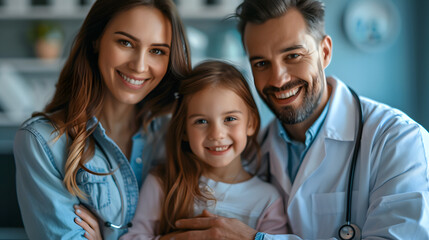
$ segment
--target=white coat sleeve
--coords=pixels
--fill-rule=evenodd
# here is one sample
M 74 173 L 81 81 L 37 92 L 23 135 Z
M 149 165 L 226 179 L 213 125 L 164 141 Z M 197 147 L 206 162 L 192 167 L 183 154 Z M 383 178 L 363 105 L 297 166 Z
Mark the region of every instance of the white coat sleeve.
M 390 128 L 382 133 L 379 138 L 374 141 L 374 147 L 371 151 L 370 157 L 375 165 L 371 174 L 371 187 L 369 197 L 369 206 L 366 221 L 362 230 L 362 239 L 375 237 L 389 239 L 429 239 L 429 199 L 428 192 L 429 188 L 428 173 L 428 150 L 429 136 L 428 132 L 419 125 L 415 124 L 398 124 Z
M 146 179 L 140 191 L 139 200 L 134 217 L 132 221 L 132 226 L 127 233 L 120 238 L 120 240 L 138 239 L 139 240 L 155 240 L 161 238 L 157 231 L 159 224 L 161 216 L 161 212 L 162 204 L 164 196 L 161 185 L 158 179 L 153 175 L 149 174 Z

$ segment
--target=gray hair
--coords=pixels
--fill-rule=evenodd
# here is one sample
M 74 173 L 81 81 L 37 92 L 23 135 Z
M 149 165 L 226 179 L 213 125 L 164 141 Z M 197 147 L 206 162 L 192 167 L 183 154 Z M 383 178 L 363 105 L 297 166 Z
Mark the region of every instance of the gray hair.
M 261 24 L 270 19 L 280 17 L 287 13 L 288 10 L 293 8 L 298 10 L 304 17 L 307 27 L 308 33 L 313 36 L 316 41 L 320 41 L 325 37 L 324 22 L 324 3 L 318 0 L 245 0 L 237 7 L 235 15 L 238 19 L 238 29 L 240 32 L 243 40 L 245 27 L 247 23 Z

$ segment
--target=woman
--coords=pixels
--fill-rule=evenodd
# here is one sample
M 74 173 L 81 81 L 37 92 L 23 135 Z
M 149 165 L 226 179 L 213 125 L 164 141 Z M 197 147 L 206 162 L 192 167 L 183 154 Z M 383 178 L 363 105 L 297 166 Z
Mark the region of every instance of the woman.
M 55 95 L 43 112 L 34 114 L 32 118 L 23 124 L 15 139 L 14 152 L 17 170 L 17 193 L 23 220 L 28 236 L 33 239 L 77 239 L 84 238 L 85 231 L 73 221 L 77 216 L 74 211 L 74 205 L 82 204 L 98 217 L 104 239 L 116 239 L 125 232 L 134 214 L 138 198 L 139 188 L 147 173 L 162 153 L 165 117 L 159 117 L 169 112 L 178 80 L 190 71 L 189 51 L 182 23 L 171 0 L 99 0 L 94 3 L 75 40 L 69 57 L 60 75 Z

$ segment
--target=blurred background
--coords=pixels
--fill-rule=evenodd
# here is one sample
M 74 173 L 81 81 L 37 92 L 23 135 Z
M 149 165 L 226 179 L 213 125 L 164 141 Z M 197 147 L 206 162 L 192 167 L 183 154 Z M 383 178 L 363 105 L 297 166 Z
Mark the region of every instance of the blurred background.
M 333 38 L 333 59 L 326 71 L 328 75 L 335 75 L 356 90 L 359 94 L 387 104 L 403 111 L 426 128 L 429 129 L 429 113 L 427 105 L 429 100 L 429 65 L 429 0 L 324 0 L 326 7 L 326 32 Z M 16 199 L 14 175 L 15 171 L 12 152 L 14 134 L 22 121 L 29 117 L 33 111 L 41 110 L 53 94 L 55 84 L 63 63 L 68 54 L 73 39 L 94 0 L 0 0 L 0 164 L 0 192 L 3 196 L 0 200 L 0 239 L 26 239 Z M 236 64 L 243 72 L 250 82 L 253 82 L 249 65 L 241 44 L 240 36 L 236 29 L 236 19 L 224 19 L 232 13 L 241 0 L 176 0 L 181 15 L 185 23 L 191 47 L 193 65 L 207 58 L 219 58 L 228 60 Z M 257 98 L 263 120 L 264 126 L 273 116 Z

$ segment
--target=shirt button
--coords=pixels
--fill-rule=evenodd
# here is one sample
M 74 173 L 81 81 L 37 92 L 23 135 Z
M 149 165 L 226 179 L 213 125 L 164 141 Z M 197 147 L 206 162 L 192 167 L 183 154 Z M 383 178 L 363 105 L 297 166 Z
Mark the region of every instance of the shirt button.
M 142 160 L 139 156 L 137 159 L 136 157 L 136 162 L 137 164 L 141 164 L 142 162 Z

